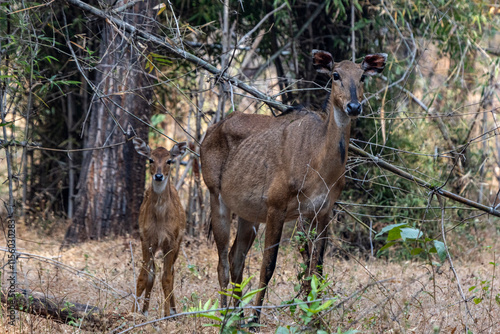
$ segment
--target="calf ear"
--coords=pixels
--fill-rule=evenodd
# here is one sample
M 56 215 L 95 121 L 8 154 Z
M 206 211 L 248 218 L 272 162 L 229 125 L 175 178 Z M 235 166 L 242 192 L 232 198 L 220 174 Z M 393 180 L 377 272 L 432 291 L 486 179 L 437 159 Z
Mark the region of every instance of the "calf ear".
M 150 148 L 145 141 L 138 137 L 134 137 L 133 140 L 134 147 L 137 153 L 150 159 L 150 156 L 151 152 Z
M 184 154 L 186 150 L 186 147 L 187 143 L 185 142 L 180 142 L 173 146 L 171 150 L 170 151 L 171 159 L 173 159 Z
M 316 70 L 320 73 L 324 73 L 330 75 L 333 69 L 334 61 L 332 56 L 329 52 L 320 50 L 313 49 L 315 50 L 312 50 L 313 61 L 313 65 Z
M 375 54 L 366 55 L 360 66 L 364 70 L 366 75 L 374 75 L 382 72 L 385 67 L 386 62 L 387 58 L 387 54 L 383 53 L 379 53 Z

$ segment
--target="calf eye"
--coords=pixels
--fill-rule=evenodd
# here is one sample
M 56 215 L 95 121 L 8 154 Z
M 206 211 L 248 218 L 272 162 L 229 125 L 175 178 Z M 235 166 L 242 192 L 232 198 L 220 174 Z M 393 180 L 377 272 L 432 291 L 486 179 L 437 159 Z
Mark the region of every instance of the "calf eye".
M 360 81 L 363 82 L 365 81 L 366 77 L 366 75 L 362 75 Z
M 170 159 L 166 161 L 166 164 L 170 165 L 172 162 L 172 160 Z
M 335 81 L 340 80 L 340 75 L 336 72 L 333 73 L 333 78 Z
M 149 162 L 152 163 L 154 163 L 154 160 L 151 158 L 149 158 Z

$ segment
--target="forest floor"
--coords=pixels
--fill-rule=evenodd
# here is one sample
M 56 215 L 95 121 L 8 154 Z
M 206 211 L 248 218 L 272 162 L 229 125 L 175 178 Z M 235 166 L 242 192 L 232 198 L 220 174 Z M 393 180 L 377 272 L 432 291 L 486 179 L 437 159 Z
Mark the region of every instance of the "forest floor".
M 472 333 L 500 333 L 500 282 L 497 278 L 499 269 L 493 264 L 500 262 L 498 236 L 495 226 L 480 231 L 481 235 L 451 238 L 450 245 L 456 277 L 447 261 L 439 270 L 422 260 L 387 259 L 350 256 L 349 260 L 333 256 L 328 248 L 323 271 L 329 284 L 322 294 L 323 298 L 333 298 L 334 302 L 330 307 L 318 313 L 316 318 L 318 326 L 331 333 L 344 333 L 351 329 L 362 333 L 464 333 L 466 328 Z M 20 226 L 18 230 L 18 250 L 23 253 L 19 262 L 19 287 L 41 292 L 47 296 L 63 297 L 68 301 L 96 306 L 108 312 L 128 314 L 133 304 L 134 280 L 137 276 L 141 257 L 139 239 L 120 237 L 82 243 L 60 250 L 64 230 L 63 226 L 49 235 Z M 209 301 L 213 304 L 218 298 L 217 254 L 215 245 L 204 236 L 198 238 L 186 237 L 176 265 L 175 291 L 179 315 L 172 321 L 160 321 L 132 329 L 128 333 L 217 333 L 219 329 L 206 324 L 219 324 L 214 320 L 182 314 Z M 296 248 L 288 241 L 289 235 L 283 238 L 276 269 L 265 300 L 266 306 L 280 306 L 296 297 L 297 276 L 301 270 L 302 259 Z M 267 308 L 262 315 L 262 333 L 274 333 L 280 328 L 279 333 L 315 333 L 302 310 L 287 307 Z M 18 311 L 19 318 L 14 327 L 7 325 L 5 305 L 1 305 L 0 332 L 13 333 L 70 333 L 81 332 L 78 328 L 60 324 Z M 121 333 L 133 326 L 162 317 L 161 288 L 158 277 L 153 290 L 149 315 L 133 314 L 132 319 L 118 323 L 104 333 Z M 248 292 L 256 289 L 262 253 L 261 243 L 264 238 L 259 236 L 247 261 L 244 277 L 255 275 L 246 288 Z M 0 263 L 6 264 L 6 255 L 2 254 Z M 460 286 L 467 301 L 462 301 Z M 2 287 L 7 284 L 2 274 Z

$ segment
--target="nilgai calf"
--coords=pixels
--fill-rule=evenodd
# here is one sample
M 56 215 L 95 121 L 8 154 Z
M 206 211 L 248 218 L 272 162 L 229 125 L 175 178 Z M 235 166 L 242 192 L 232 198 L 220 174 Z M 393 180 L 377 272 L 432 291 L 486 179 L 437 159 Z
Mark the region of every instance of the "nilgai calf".
M 332 83 L 331 93 L 324 110 L 314 111 L 292 108 L 279 117 L 235 112 L 222 121 L 210 127 L 201 146 L 201 160 L 204 180 L 210 192 L 212 227 L 219 255 L 218 276 L 221 289 L 227 289 L 230 273 L 232 282 L 241 283 L 246 256 L 256 236 L 260 223 L 266 223 L 265 241 L 259 288 L 265 288 L 256 295 L 257 317 L 259 317 L 267 286 L 274 272 L 284 222 L 299 218 L 310 222 L 316 241 L 305 246 L 303 256 L 308 259 L 306 276 L 316 273 L 321 274 L 323 256 L 327 238 L 327 226 L 333 206 L 343 189 L 351 120 L 362 114 L 363 84 L 365 77 L 379 73 L 384 70 L 387 54 L 368 54 L 359 65 L 349 61 L 334 62 L 332 55 L 325 51 L 314 50 L 312 60 L 317 71 L 329 75 Z M 231 211 L 238 215 L 238 228 L 234 243 L 229 252 Z M 227 306 L 227 298 L 223 295 L 220 303 Z
M 143 202 L 140 208 L 139 225 L 143 259 L 136 290 L 136 296 L 140 297 L 145 289 L 145 297 L 143 311 L 146 315 L 149 307 L 151 291 L 154 284 L 155 274 L 154 256 L 159 249 L 163 252 L 163 273 L 161 281 L 165 299 L 164 304 L 164 310 L 165 316 L 169 316 L 171 311 L 176 312 L 175 299 L 173 290 L 174 282 L 174 264 L 177 258 L 186 223 L 186 216 L 175 187 L 170 181 L 170 165 L 176 157 L 182 156 L 186 150 L 186 142 L 175 144 L 170 151 L 161 146 L 152 151 L 142 139 L 136 137 L 133 141 L 136 151 L 150 160 L 150 172 L 152 179 L 151 185 L 146 190 Z M 132 312 L 136 311 L 138 305 L 135 301 Z

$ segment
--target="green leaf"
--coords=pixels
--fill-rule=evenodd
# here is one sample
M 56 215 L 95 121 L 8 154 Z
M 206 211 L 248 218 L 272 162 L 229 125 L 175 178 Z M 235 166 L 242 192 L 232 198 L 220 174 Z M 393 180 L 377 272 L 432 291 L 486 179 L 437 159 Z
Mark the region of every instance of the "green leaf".
M 329 300 L 327 301 L 319 306 L 320 307 L 315 308 L 314 313 L 317 313 L 325 310 L 331 307 L 331 306 L 334 302 L 334 300 Z
M 362 8 L 358 1 L 355 1 L 354 4 L 357 9 L 361 12 L 364 10 Z
M 398 228 L 391 229 L 388 234 L 387 241 L 391 241 L 401 239 L 401 230 L 398 226 Z
M 235 297 L 233 298 L 239 299 L 239 296 L 238 296 L 231 292 L 233 291 L 228 292 L 222 291 L 218 291 L 219 294 L 224 295 L 230 297 Z M 227 290 L 231 290 L 233 289 L 229 289 Z
M 221 325 L 219 324 L 204 324 L 201 326 L 208 327 L 221 327 Z M 221 321 L 220 319 L 219 321 Z
M 410 239 L 414 240 L 420 238 L 423 234 L 419 229 L 413 228 L 402 228 L 401 231 L 401 239 L 402 237 L 403 241 L 406 241 L 406 239 Z
M 59 61 L 58 59 L 52 56 L 46 56 L 44 59 L 48 61 L 51 65 L 52 63 L 51 61 L 53 60 L 57 62 Z
M 473 301 L 476 305 L 482 302 L 483 300 L 482 298 L 476 297 L 478 298 L 474 298 Z
M 275 334 L 290 334 L 290 331 L 285 327 L 280 326 L 280 328 L 279 326 L 275 332 Z
M 398 230 L 402 227 L 405 227 L 409 226 L 405 223 L 401 223 L 399 224 L 395 224 L 389 225 L 383 228 L 376 236 L 377 237 L 378 237 L 387 232 L 392 230 L 393 229 L 397 228 Z
M 218 322 L 222 321 L 222 318 L 218 317 L 214 315 L 212 315 L 208 313 L 200 313 L 196 316 L 206 318 L 216 321 L 218 321 Z
M 12 124 L 15 122 L 11 121 L 10 122 L 0 123 L 0 127 L 4 127 L 10 124 Z
M 413 248 L 410 253 L 414 256 L 419 254 L 424 251 L 422 248 Z
M 395 244 L 397 243 L 395 242 L 389 242 L 381 248 L 379 249 L 378 253 L 394 245 Z
M 307 313 L 308 311 L 309 313 L 309 309 L 307 305 L 307 304 L 302 301 L 299 300 L 298 303 L 299 301 L 298 307 L 303 311 Z
M 318 278 L 314 275 L 312 278 L 311 283 L 311 287 L 313 291 L 317 291 L 318 289 Z
M 251 280 L 252 279 L 256 276 L 254 275 L 252 275 L 250 276 L 244 280 L 243 281 L 241 284 L 238 285 L 242 288 L 246 287 L 246 286 Z
M 261 289 L 258 289 L 251 291 L 243 296 L 242 299 L 242 303 L 245 305 L 249 303 L 253 296 L 257 294 L 260 291 L 264 290 L 264 288 L 259 288 Z
M 440 257 L 441 261 L 444 261 L 446 258 L 447 257 L 446 248 L 443 242 L 436 240 L 434 240 L 433 243 L 439 257 Z
M 210 309 L 211 299 L 208 299 L 206 303 L 204 304 L 203 309 L 204 310 L 208 310 Z

